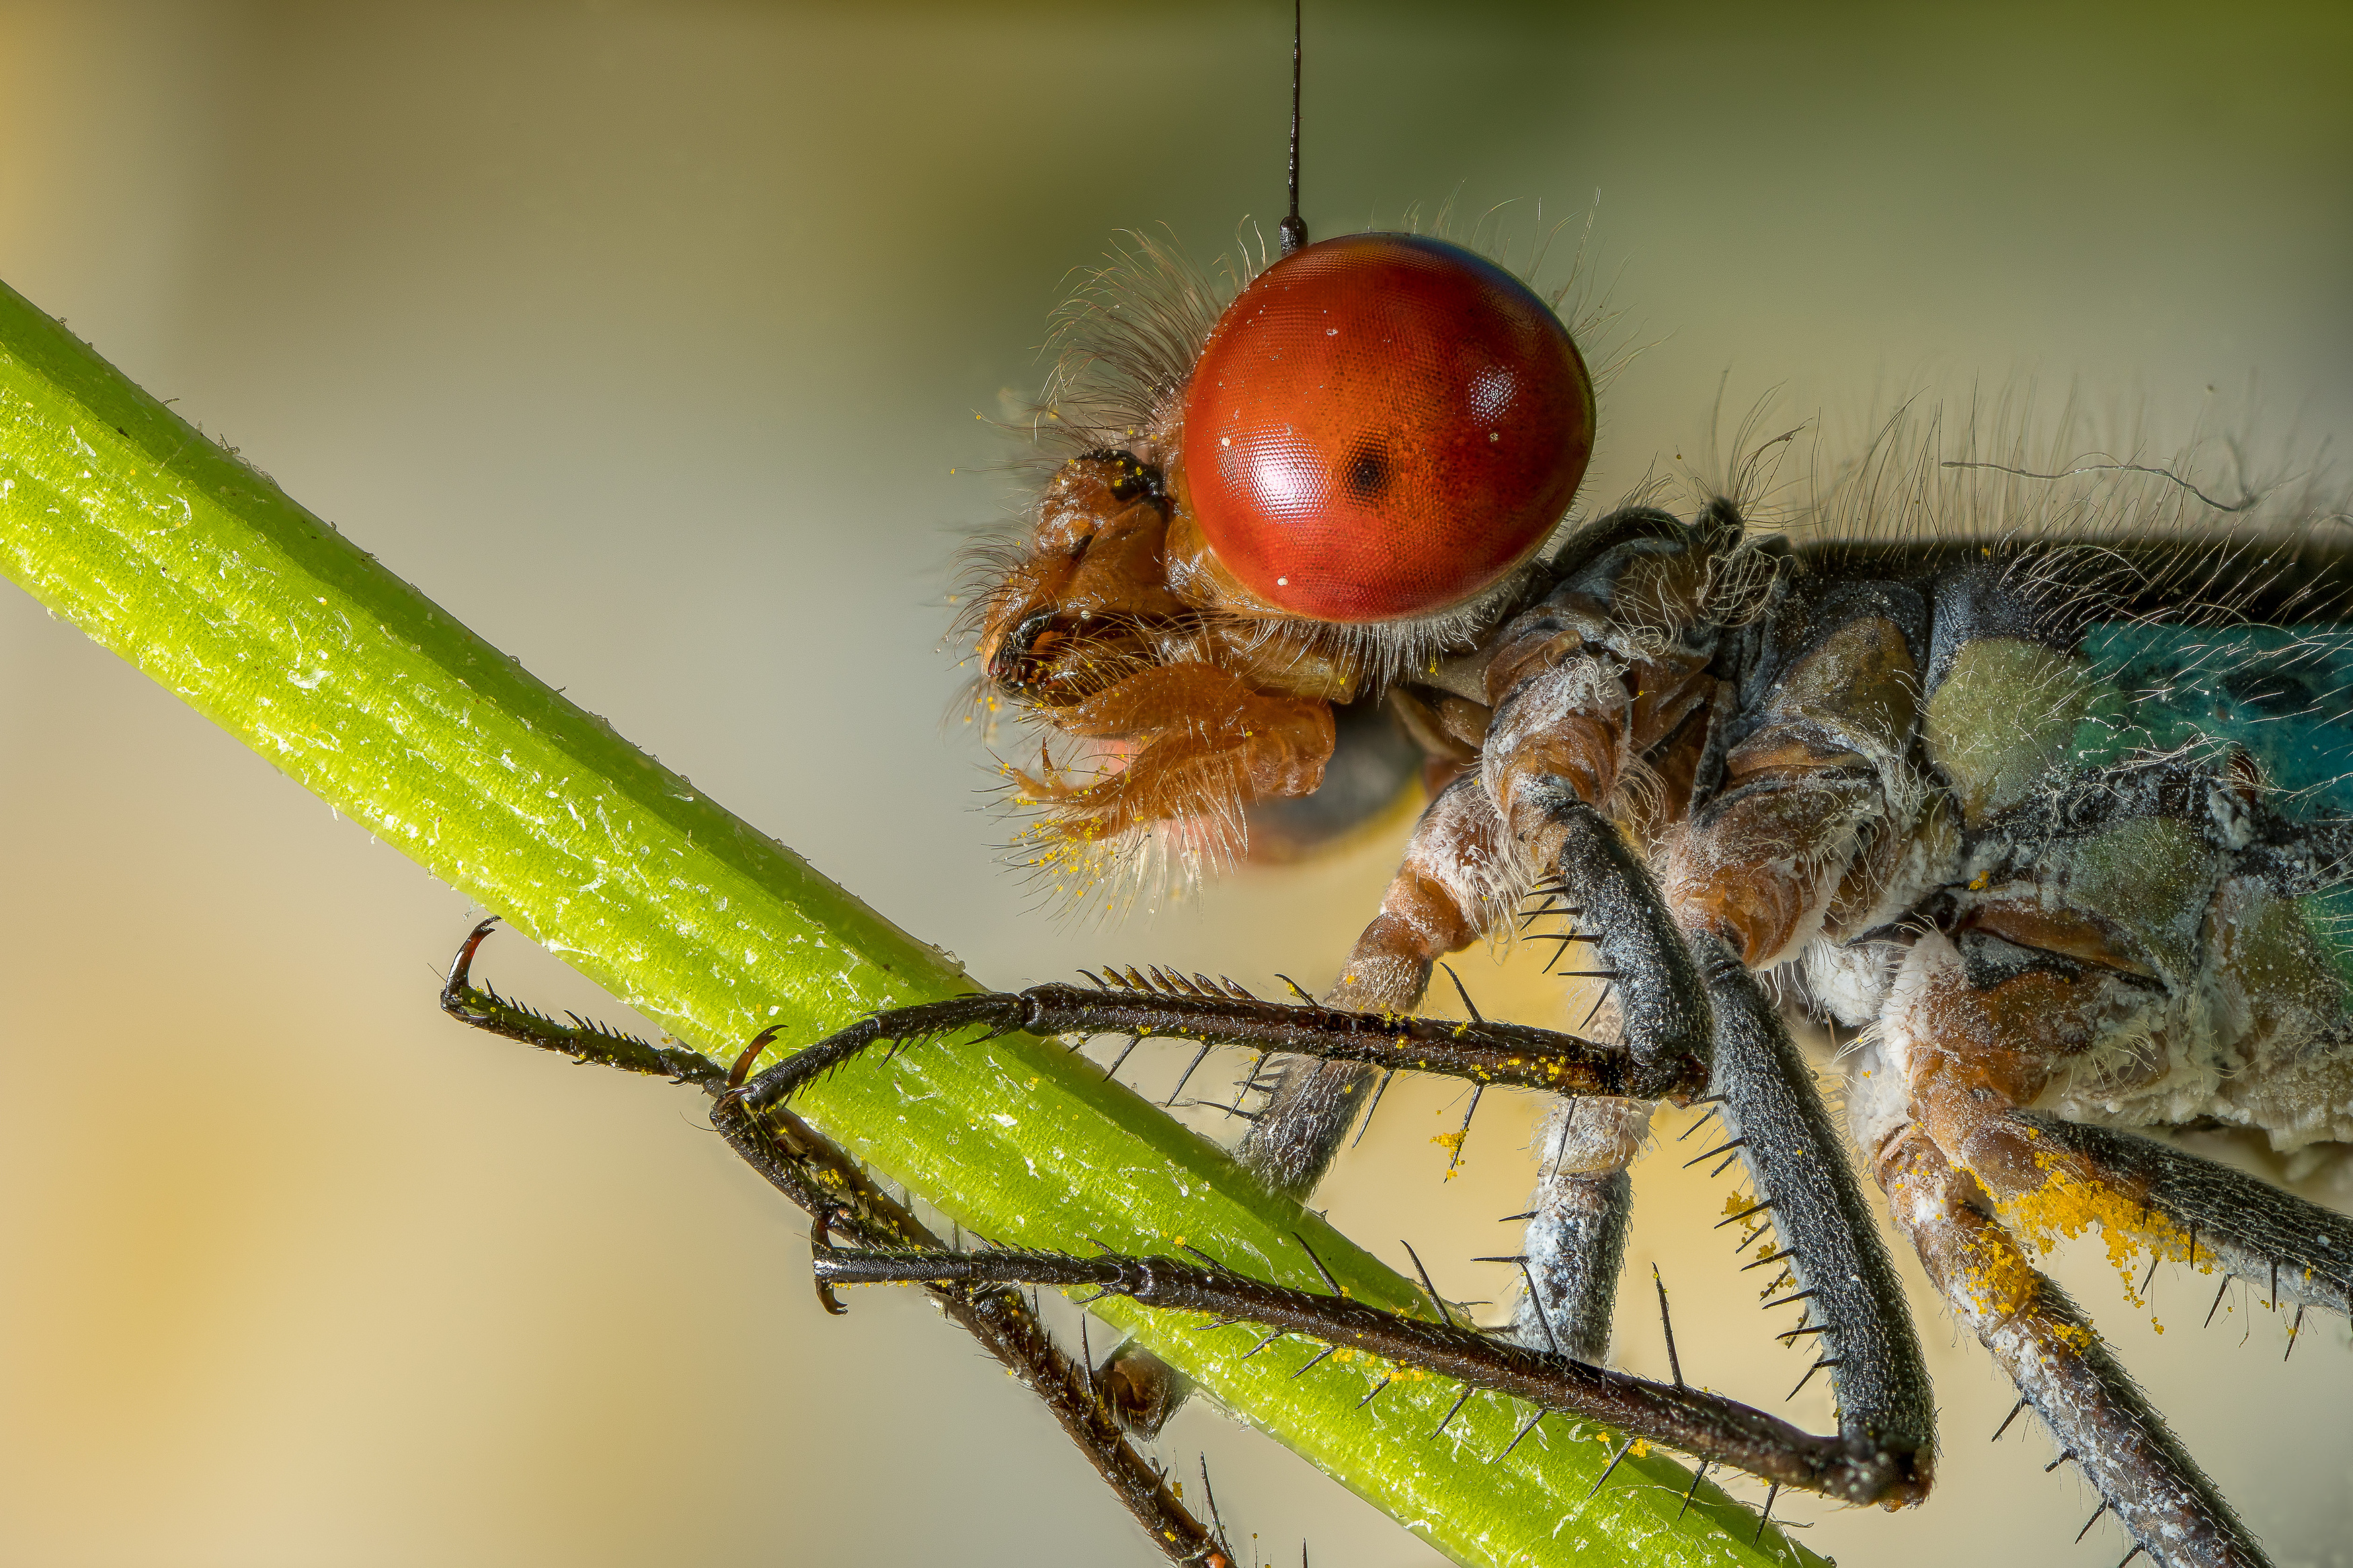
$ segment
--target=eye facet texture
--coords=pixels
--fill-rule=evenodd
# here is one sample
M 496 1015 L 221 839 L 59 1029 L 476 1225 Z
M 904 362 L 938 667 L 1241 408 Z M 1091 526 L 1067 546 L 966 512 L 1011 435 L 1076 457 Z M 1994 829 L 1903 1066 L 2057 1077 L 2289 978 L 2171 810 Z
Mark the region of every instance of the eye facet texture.
M 1361 624 L 1429 615 L 1465 602 L 1497 581 L 1541 543 L 1571 500 L 1591 450 L 1595 410 L 1586 365 L 1556 314 L 1524 283 L 1493 263 L 1445 242 L 1398 234 L 1358 234 L 1310 245 L 1270 267 L 1225 310 L 1196 366 L 1187 395 L 1181 451 L 1190 506 L 1203 535 L 1224 566 L 1258 596 L 1295 615 Z

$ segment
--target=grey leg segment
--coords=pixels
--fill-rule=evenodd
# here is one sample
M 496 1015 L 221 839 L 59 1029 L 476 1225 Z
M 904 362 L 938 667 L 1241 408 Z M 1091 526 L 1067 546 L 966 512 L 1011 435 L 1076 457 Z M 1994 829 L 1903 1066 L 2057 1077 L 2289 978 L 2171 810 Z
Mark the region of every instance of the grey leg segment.
M 1539 1133 L 1543 1167 L 1532 1199 L 1523 1249 L 1530 1289 L 1523 1291 L 1506 1335 L 1531 1349 L 1555 1349 L 1578 1361 L 1603 1365 L 1609 1348 L 1616 1289 L 1630 1219 L 1632 1184 L 1625 1166 L 1639 1149 L 1653 1108 L 1649 1102 L 1596 1099 L 1560 1101 Z

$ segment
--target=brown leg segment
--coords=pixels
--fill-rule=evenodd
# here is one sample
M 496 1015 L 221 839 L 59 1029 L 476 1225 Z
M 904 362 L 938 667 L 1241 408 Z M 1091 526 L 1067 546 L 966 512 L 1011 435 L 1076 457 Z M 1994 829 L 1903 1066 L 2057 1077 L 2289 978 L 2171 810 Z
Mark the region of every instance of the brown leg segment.
M 1791 957 L 1835 913 L 1871 926 L 1909 901 L 1901 869 L 1915 823 L 1896 819 L 1915 710 L 1915 670 L 1901 630 L 1883 616 L 1862 615 L 1839 625 L 1783 669 L 1755 729 L 1727 752 L 1721 789 L 1694 810 L 1672 847 L 1664 880 L 1667 899 L 1685 928 L 1711 931 L 1725 939 L 1750 969 L 1765 968 Z
M 1499 870 L 1494 816 L 1476 776 L 1456 780 L 1427 809 L 1376 916 L 1360 935 L 1324 1001 L 1330 1005 L 1368 1013 L 1409 1015 L 1421 1003 L 1436 960 L 1480 940 L 1502 912 L 1497 895 L 1506 881 Z M 1304 1199 L 1322 1177 L 1371 1089 L 1373 1075 L 1362 1067 L 1302 1060 L 1290 1063 L 1270 1104 L 1240 1143 L 1240 1158 L 1277 1190 Z
M 1850 1096 L 1858 1132 L 1903 1228 L 1948 1303 L 1994 1354 L 2142 1550 L 2164 1568 L 2252 1568 L 2267 1561 L 2226 1503 L 2105 1348 L 2077 1308 L 2030 1263 L 2013 1226 L 2038 1239 L 2079 1233 L 2090 1225 L 2147 1237 L 2164 1253 L 2188 1258 L 2190 1240 L 2168 1211 L 2186 1215 L 2202 1187 L 2189 1175 L 2204 1162 L 2142 1157 L 2145 1142 L 2018 1112 L 2017 1104 L 2039 1092 L 2055 1064 L 2117 1030 L 2143 1028 L 2164 998 L 2153 981 L 1967 929 L 1953 938 L 1932 932 L 1917 940 L 1895 984 L 1881 1041 L 1865 1053 Z M 2232 1230 L 2235 1248 L 2263 1245 L 2263 1218 L 2251 1215 Z M 2008 1226 L 1978 1211 L 1997 1205 Z
M 1970 1206 L 1975 1186 L 1915 1127 L 1888 1143 L 1874 1164 L 1898 1225 L 1915 1247 L 1931 1279 L 1953 1310 L 1991 1352 L 2048 1427 L 2063 1456 L 2073 1461 L 2157 1568 L 2267 1568 L 2268 1559 L 2064 1292 L 2034 1268 L 2009 1231 Z

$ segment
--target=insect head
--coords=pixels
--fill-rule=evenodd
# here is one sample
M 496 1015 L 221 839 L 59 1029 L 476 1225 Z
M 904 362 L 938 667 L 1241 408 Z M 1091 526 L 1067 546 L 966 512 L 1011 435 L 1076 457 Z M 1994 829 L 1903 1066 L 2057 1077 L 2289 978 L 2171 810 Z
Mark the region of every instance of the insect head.
M 1260 271 L 1205 331 L 1198 331 L 1206 289 L 1155 249 L 1145 259 L 1163 275 L 1140 291 L 1146 327 L 1101 304 L 1074 352 L 1082 367 L 1125 378 L 1133 423 L 1068 458 L 1048 484 L 1028 536 L 978 609 L 978 647 L 988 682 L 1061 735 L 1094 743 L 1092 771 L 1016 773 L 1025 798 L 1046 809 L 1045 838 L 1084 847 L 1164 821 L 1194 826 L 1230 849 L 1243 805 L 1315 792 L 1335 750 L 1334 710 L 1493 620 L 1520 573 L 1557 529 L 1587 467 L 1596 422 L 1591 376 L 1552 305 L 1501 266 L 1459 247 L 1417 235 L 1363 233 L 1303 247 Z

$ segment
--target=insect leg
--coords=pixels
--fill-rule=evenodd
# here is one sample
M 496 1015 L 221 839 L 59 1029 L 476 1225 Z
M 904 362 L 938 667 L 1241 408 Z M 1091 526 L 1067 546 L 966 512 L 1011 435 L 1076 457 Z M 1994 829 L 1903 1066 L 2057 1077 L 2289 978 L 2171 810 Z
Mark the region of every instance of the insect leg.
M 1769 1205 L 1773 1230 L 1799 1292 L 1809 1293 L 1808 1318 L 1832 1380 L 1842 1436 L 1876 1452 L 1903 1478 L 1896 1496 L 1906 1501 L 1926 1497 L 1931 1479 L 1934 1446 L 1934 1397 L 1903 1289 L 1808 1067 L 1753 976 L 1720 940 L 1703 933 L 1693 940 L 1705 964 L 1716 1020 L 1714 1093 L 1724 1098 L 1724 1121 L 1749 1173 L 1757 1202 Z
M 1497 851 L 1498 823 L 1490 799 L 1475 775 L 1465 775 L 1440 791 L 1420 819 L 1377 914 L 1359 935 L 1324 1001 L 1336 1008 L 1405 1016 L 1419 1006 L 1437 959 L 1478 942 L 1501 913 L 1486 892 Z M 1293 1059 L 1263 1116 L 1245 1136 L 1237 1153 L 1271 1187 L 1304 1200 L 1327 1170 L 1353 1121 L 1372 1093 L 1373 1075 L 1359 1066 Z
M 1490 798 L 1475 774 L 1463 776 L 1440 792 L 1422 816 L 1377 913 L 1359 936 L 1324 1002 L 1335 1007 L 1403 1016 L 1419 1006 L 1436 960 L 1476 942 L 1503 912 L 1490 890 L 1506 880 L 1496 872 L 1500 824 Z M 1376 1070 L 1356 1063 L 1284 1055 L 1275 1092 L 1236 1151 L 1242 1163 L 1274 1191 L 1306 1202 L 1335 1157 L 1351 1125 L 1378 1099 Z M 1118 1351 L 1106 1371 L 1123 1407 L 1134 1413 L 1133 1430 L 1150 1436 L 1187 1396 L 1178 1374 L 1140 1346 Z
M 471 980 L 471 964 L 480 946 L 500 922 L 495 916 L 479 922 L 453 956 L 439 999 L 444 1013 L 469 1026 L 544 1049 L 634 1072 L 709 1086 L 723 1083 L 727 1072 L 723 1065 L 676 1043 L 655 1044 L 575 1016 L 572 1025 L 562 1025 Z
M 1561 1100 L 1539 1133 L 1540 1174 L 1529 1212 L 1523 1247 L 1531 1289 L 1521 1295 L 1508 1335 L 1531 1348 L 1554 1347 L 1577 1360 L 1600 1364 L 1607 1357 L 1617 1287 L 1630 1218 L 1632 1183 L 1626 1166 L 1641 1148 L 1653 1108 L 1646 1101 L 1596 1097 Z
M 1022 1031 L 1047 1036 L 1111 1034 L 1178 1039 L 1291 1054 L 1385 1070 L 1409 1070 L 1564 1093 L 1688 1099 L 1701 1088 L 1686 1062 L 1656 1068 L 1635 1059 L 1625 1047 L 1573 1035 L 1496 1021 L 1459 1022 L 1352 1011 L 1316 1004 L 1282 1004 L 1203 988 L 1163 975 L 1157 982 L 1132 971 L 1123 984 L 1088 986 L 1050 982 L 1015 994 L 982 994 L 875 1015 L 789 1057 L 743 1083 L 733 1093 L 755 1111 L 779 1104 L 804 1085 L 879 1044 L 909 1045 L 984 1025 L 997 1034 Z
M 2269 1298 L 2353 1313 L 2353 1221 L 2240 1172 L 2142 1137 L 2030 1111 L 2004 1110 L 1987 1120 L 1993 1125 L 1969 1140 L 1970 1153 L 1998 1142 L 2035 1150 L 2031 1184 L 2015 1184 L 2016 1160 L 1989 1160 L 1972 1169 L 2001 1199 L 2032 1201 L 2030 1193 L 2065 1201 L 2095 1201 L 2103 1224 L 2136 1229 L 2164 1258 L 2258 1281 Z
M 1712 1020 L 1713 1093 L 1722 1098 L 1732 1145 L 1748 1165 L 1757 1202 L 1767 1203 L 1788 1268 L 1810 1297 L 1810 1324 L 1826 1342 L 1819 1365 L 1832 1373 L 1845 1437 L 1873 1449 L 1896 1477 L 1890 1498 L 1915 1501 L 1928 1490 L 1934 1443 L 1933 1405 L 1925 1366 L 1898 1280 L 1806 1066 L 1736 951 L 1714 931 L 1730 914 L 1751 907 L 1803 908 L 1813 889 L 1791 898 L 1764 897 L 1782 890 L 1762 871 L 1729 882 L 1731 895 L 1674 910 L 1695 931 L 1687 946 L 1666 906 L 1612 826 L 1571 795 L 1564 781 L 1521 782 L 1514 793 L 1521 809 L 1540 808 L 1555 827 L 1562 881 L 1576 893 L 1629 997 L 1630 1046 L 1673 1038 L 1694 1019 Z M 1847 822 L 1854 813 L 1844 793 L 1815 788 L 1802 771 L 1796 779 L 1751 797 L 1801 804 L 1821 797 L 1838 804 L 1825 822 Z M 1695 957 L 1705 981 L 1695 999 L 1686 987 Z M 1670 941 L 1680 963 L 1665 957 Z
M 2136 1019 L 2157 994 L 2152 983 L 2028 949 L 1982 931 L 1964 931 L 1953 938 L 1934 931 L 1917 937 L 1898 974 L 1878 1033 L 1850 1076 L 1849 1113 L 1897 1219 L 1953 1310 L 1977 1333 L 2140 1546 L 2161 1564 L 2257 1564 L 2265 1561 L 2222 1499 L 2066 1296 L 2033 1268 L 2021 1241 L 2110 1222 L 2129 1233 L 2141 1224 L 2141 1203 L 2111 1187 L 2042 1128 L 2011 1115 L 2021 1089 L 2035 1086 L 2042 1065 L 2098 1040 L 2105 1029 Z M 2000 1218 L 1979 1212 L 1989 1194 Z
M 1886 1500 L 1903 1489 L 1903 1468 L 1870 1445 L 1810 1434 L 1778 1418 L 1704 1390 L 1638 1378 L 1455 1324 L 1386 1311 L 1342 1295 L 1299 1291 L 1176 1258 L 1104 1255 L 1082 1258 L 1064 1254 L 997 1250 L 970 1253 L 898 1250 L 820 1250 L 815 1268 L 826 1286 L 892 1282 L 1027 1283 L 1125 1296 L 1145 1306 L 1251 1321 L 1353 1348 L 1528 1401 L 1540 1407 L 1599 1421 L 1714 1463 L 1730 1464 L 1771 1481 L 1859 1502 Z
M 1207 1568 L 1232 1568 L 1232 1560 L 1218 1532 L 1193 1517 L 1156 1466 L 1129 1441 L 1118 1414 L 1084 1363 L 1056 1346 L 1018 1289 L 1004 1286 L 947 1282 L 926 1287 L 943 1310 L 1039 1398 L 1158 1550 L 1172 1563 Z M 938 1248 L 942 1243 L 903 1207 L 876 1187 L 856 1163 L 806 1123 L 781 1108 L 755 1115 L 722 1095 L 713 1107 L 713 1124 L 735 1151 L 816 1221 L 811 1244 L 821 1257 L 829 1247 L 829 1233 L 838 1229 L 864 1244 Z M 831 1312 L 844 1310 L 823 1285 L 819 1293 Z
M 869 1247 L 940 1248 L 941 1239 L 874 1182 L 854 1160 L 803 1121 L 780 1108 L 756 1116 L 723 1093 L 729 1076 L 723 1066 L 681 1046 L 655 1045 L 587 1019 L 563 1026 L 471 979 L 471 962 L 497 922 L 493 918 L 474 927 L 454 957 L 442 993 L 443 1010 L 473 1027 L 587 1061 L 698 1084 L 716 1095 L 712 1122 L 733 1149 L 814 1221 L 813 1242 L 823 1250 L 836 1231 Z M 1155 1466 L 1126 1440 L 1119 1420 L 1084 1365 L 1056 1347 L 1019 1291 L 1011 1288 L 952 1284 L 928 1288 L 944 1310 L 1037 1395 L 1166 1558 L 1198 1568 L 1232 1568 L 1232 1560 L 1219 1532 L 1193 1518 Z M 828 1311 L 843 1310 L 829 1290 L 819 1291 Z
M 1917 1128 L 1909 1128 L 1884 1145 L 1873 1164 L 1896 1219 L 1949 1306 L 2003 1366 L 2065 1455 L 2069 1454 L 2138 1546 L 2166 1568 L 2260 1568 L 2269 1561 L 2066 1294 L 2033 1267 L 2006 1226 L 1972 1207 L 1973 1185 Z

